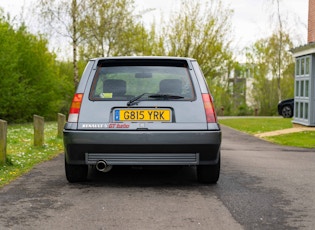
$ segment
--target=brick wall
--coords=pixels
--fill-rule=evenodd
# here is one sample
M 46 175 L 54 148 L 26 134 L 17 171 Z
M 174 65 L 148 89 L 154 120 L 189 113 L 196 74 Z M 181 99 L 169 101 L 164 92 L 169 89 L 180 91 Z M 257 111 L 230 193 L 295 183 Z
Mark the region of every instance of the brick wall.
M 309 4 L 308 21 L 308 43 L 310 43 L 315 42 L 315 0 L 309 0 Z

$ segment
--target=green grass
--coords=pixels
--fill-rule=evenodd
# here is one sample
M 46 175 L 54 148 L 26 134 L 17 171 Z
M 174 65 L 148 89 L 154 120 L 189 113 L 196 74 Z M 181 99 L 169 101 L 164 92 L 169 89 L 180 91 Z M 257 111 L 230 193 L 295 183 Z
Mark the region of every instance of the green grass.
M 242 118 L 220 119 L 218 123 L 228 126 L 237 130 L 251 134 L 256 134 L 261 133 L 278 130 L 289 128 L 292 128 L 292 119 L 287 119 L 275 117 L 276 118 L 258 118 L 255 117 L 251 118 Z
M 282 145 L 299 147 L 306 148 L 315 148 L 315 131 L 303 131 L 303 132 L 287 134 L 283 135 L 268 137 L 263 138 L 274 143 L 277 143 Z
M 62 138 L 57 138 L 57 122 L 45 122 L 45 142 L 44 146 L 40 147 L 34 147 L 33 143 L 34 143 L 33 137 L 34 133 L 32 123 L 28 124 L 16 125 L 9 125 L 7 131 L 7 164 L 3 165 L 0 165 L 0 187 L 4 186 L 21 175 L 29 171 L 37 164 L 41 162 L 49 160 L 60 154 L 63 150 L 63 145 Z
M 219 119 L 219 123 L 230 127 L 237 130 L 250 134 L 257 134 L 272 131 L 285 129 L 293 127 L 292 119 L 277 118 L 278 117 L 272 118 L 258 118 L 255 117 L 251 118 L 235 118 Z M 292 133 L 269 137 L 264 137 L 264 139 L 277 144 L 288 146 L 300 147 L 305 148 L 315 148 L 315 131 L 303 131 L 305 132 Z

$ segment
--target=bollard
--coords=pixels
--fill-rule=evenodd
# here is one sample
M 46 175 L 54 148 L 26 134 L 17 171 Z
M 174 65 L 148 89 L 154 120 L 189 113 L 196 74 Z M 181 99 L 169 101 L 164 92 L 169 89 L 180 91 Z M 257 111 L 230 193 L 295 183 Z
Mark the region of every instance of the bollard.
M 63 129 L 66 122 L 66 116 L 64 114 L 58 113 L 58 130 L 57 137 L 61 138 L 62 136 L 63 138 Z
M 40 116 L 36 115 L 33 116 L 34 130 L 34 146 L 43 146 L 44 144 L 44 118 Z
M 221 116 L 224 116 L 224 107 L 222 105 L 221 110 Z
M 7 122 L 3 120 L 0 119 L 0 165 L 2 165 L 6 163 L 6 154 L 7 138 Z
M 258 116 L 258 108 L 255 108 L 255 116 Z

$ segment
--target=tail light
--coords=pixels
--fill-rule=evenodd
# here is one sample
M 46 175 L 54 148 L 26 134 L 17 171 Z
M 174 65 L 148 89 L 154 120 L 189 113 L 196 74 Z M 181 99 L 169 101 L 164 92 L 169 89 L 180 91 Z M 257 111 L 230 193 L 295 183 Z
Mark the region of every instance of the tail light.
M 207 123 L 216 123 L 217 121 L 216 115 L 212 100 L 210 95 L 208 94 L 202 94 L 202 97 L 204 105 L 206 117 Z
M 72 102 L 70 109 L 68 120 L 68 122 L 78 122 L 78 119 L 80 111 L 81 104 L 83 96 L 83 94 L 79 93 L 77 94 L 75 94 L 73 99 Z

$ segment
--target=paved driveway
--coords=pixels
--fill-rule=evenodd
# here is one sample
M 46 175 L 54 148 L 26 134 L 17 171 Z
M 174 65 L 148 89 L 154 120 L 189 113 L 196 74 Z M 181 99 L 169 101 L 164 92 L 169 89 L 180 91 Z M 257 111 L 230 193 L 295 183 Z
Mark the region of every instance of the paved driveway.
M 312 229 L 315 225 L 315 150 L 278 146 L 228 128 L 223 127 L 222 159 L 222 173 L 218 184 L 210 186 L 197 183 L 194 168 L 162 168 L 154 169 L 128 168 L 115 168 L 108 174 L 101 174 L 92 172 L 90 182 L 79 184 L 70 184 L 65 180 L 62 154 L 53 160 L 39 165 L 26 175 L 0 190 L 0 229 L 125 229 L 275 229 Z

